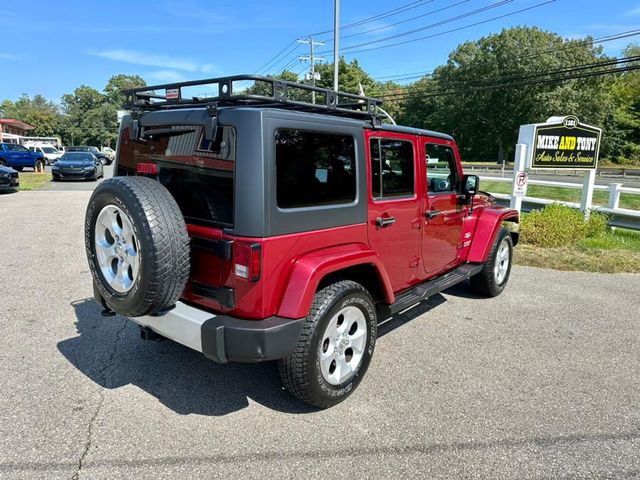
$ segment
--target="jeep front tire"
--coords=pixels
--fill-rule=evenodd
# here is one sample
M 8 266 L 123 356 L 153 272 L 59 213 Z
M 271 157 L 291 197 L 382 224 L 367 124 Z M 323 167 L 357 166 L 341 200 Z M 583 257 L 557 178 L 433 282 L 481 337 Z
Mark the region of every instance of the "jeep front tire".
M 189 239 L 185 222 L 177 203 L 165 187 L 153 179 L 141 177 L 115 177 L 100 183 L 90 198 L 85 217 L 85 246 L 90 269 L 97 287 L 106 304 L 115 312 L 132 317 L 153 314 L 171 307 L 178 301 L 185 287 L 190 271 L 189 248 Z
M 513 243 L 509 232 L 506 228 L 501 227 L 498 233 L 490 254 L 481 271 L 470 279 L 472 289 L 479 294 L 488 297 L 494 297 L 500 294 L 504 290 L 509 278 L 512 264 L 513 254 Z
M 374 304 L 367 290 L 358 283 L 351 281 L 340 281 L 323 289 L 316 294 L 309 314 L 304 321 L 297 348 L 294 353 L 279 361 L 279 370 L 282 381 L 287 390 L 295 397 L 309 404 L 322 408 L 328 408 L 347 398 L 360 383 L 367 370 L 374 350 L 377 332 L 377 322 Z

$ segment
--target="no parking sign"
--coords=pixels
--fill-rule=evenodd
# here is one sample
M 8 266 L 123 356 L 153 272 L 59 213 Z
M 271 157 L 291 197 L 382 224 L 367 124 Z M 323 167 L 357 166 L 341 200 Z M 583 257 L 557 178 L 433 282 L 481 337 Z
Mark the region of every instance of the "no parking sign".
M 513 191 L 512 193 L 514 197 L 522 197 L 526 196 L 527 189 L 528 185 L 528 175 L 526 171 L 520 171 L 515 174 Z

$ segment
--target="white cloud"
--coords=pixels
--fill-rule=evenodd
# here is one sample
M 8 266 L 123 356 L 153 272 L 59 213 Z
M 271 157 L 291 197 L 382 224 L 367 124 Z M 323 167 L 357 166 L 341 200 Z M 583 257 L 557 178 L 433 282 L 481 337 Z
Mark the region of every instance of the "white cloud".
M 216 68 L 211 64 L 203 64 L 187 58 L 167 56 L 129 50 L 105 50 L 99 51 L 91 50 L 86 52 L 87 54 L 111 60 L 140 65 L 162 67 L 166 69 L 187 71 L 192 72 L 210 73 Z
M 640 15 L 640 7 L 638 7 L 636 8 L 631 10 L 625 13 L 627 14 L 624 15 L 629 16 L 635 16 Z
M 0 53 L 0 59 L 11 59 L 15 58 L 14 56 L 10 54 Z
M 146 78 L 155 82 L 166 83 L 172 83 L 177 82 L 186 81 L 187 79 L 182 73 L 172 70 L 159 70 L 144 75 Z

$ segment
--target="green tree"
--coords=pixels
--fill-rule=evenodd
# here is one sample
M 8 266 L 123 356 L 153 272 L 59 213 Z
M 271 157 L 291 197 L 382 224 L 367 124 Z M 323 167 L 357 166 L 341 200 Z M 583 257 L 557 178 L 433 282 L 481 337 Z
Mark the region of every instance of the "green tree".
M 108 101 L 108 97 L 91 87 L 82 84 L 71 94 L 65 94 L 62 98 L 62 104 L 65 115 L 64 130 L 66 143 L 73 145 L 85 144 L 98 146 L 106 145 L 116 137 L 117 133 L 115 127 L 115 111 Z
M 361 67 L 357 59 L 353 59 L 351 62 L 347 63 L 344 57 L 340 57 L 338 65 L 338 76 L 339 90 L 344 92 L 357 94 L 359 91 L 359 84 L 361 84 L 366 94 L 367 92 L 376 90 L 378 86 L 377 82 Z M 333 63 L 324 63 L 316 65 L 316 72 L 320 74 L 320 78 L 317 82 L 317 86 L 330 89 L 333 89 L 333 80 L 334 70 Z
M 603 135 L 609 141 L 604 143 L 605 150 L 603 153 L 611 158 L 615 162 L 623 164 L 640 162 L 640 71 L 629 71 L 620 74 L 612 84 L 610 90 L 614 108 L 613 114 L 609 116 Z M 640 55 L 640 45 L 630 45 L 623 53 L 624 57 L 636 56 Z M 639 64 L 636 60 L 635 65 Z
M 527 84 L 527 78 L 550 71 L 593 62 L 606 58 L 600 49 L 587 40 L 569 40 L 534 27 L 516 27 L 473 41 L 462 43 L 450 54 L 447 64 L 436 69 L 431 79 L 425 80 L 426 90 L 413 89 L 414 94 L 405 103 L 402 119 L 416 120 L 419 125 L 443 130 L 455 134 L 467 160 L 497 159 L 499 163 L 512 155 L 520 125 L 540 122 L 553 115 L 574 114 L 584 121 L 598 125 L 604 122 L 610 110 L 610 103 L 606 92 L 607 80 L 599 77 L 556 83 Z M 494 88 L 502 84 L 510 84 L 502 88 Z
M 23 94 L 17 101 L 13 102 L 9 100 L 2 101 L 0 108 L 3 117 L 8 118 L 14 118 L 37 127 L 28 134 L 35 136 L 50 136 L 59 134 L 62 118 L 58 106 L 49 101 L 41 95 L 36 95 L 33 97 Z
M 118 74 L 111 77 L 104 88 L 104 92 L 107 97 L 109 103 L 118 109 L 124 104 L 125 98 L 122 92 L 124 90 L 130 89 L 138 87 L 142 87 L 147 85 L 146 81 L 141 77 L 137 75 L 132 75 Z
M 273 92 L 270 84 L 265 82 L 258 81 L 247 87 L 244 93 L 248 94 L 268 96 L 272 96 Z M 278 80 L 293 82 L 299 82 L 299 78 L 297 74 L 288 70 L 285 70 L 275 75 L 269 75 L 268 78 L 272 78 Z M 295 93 L 299 95 L 299 91 Z M 295 100 L 298 97 L 294 97 Z

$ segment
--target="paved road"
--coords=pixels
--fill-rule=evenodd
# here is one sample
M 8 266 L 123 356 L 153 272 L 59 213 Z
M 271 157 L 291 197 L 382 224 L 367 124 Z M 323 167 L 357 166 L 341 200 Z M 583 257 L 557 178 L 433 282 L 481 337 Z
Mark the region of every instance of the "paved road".
M 181 478 L 628 478 L 640 476 L 640 327 L 638 320 L 640 276 L 567 273 L 515 267 L 511 283 L 503 295 L 491 300 L 473 298 L 462 288 L 450 290 L 383 326 L 370 371 L 357 392 L 346 402 L 328 411 L 310 410 L 289 397 L 279 386 L 273 364 L 218 365 L 172 342 L 150 343 L 140 341 L 136 327 L 120 317 L 102 318 L 91 298 L 91 285 L 82 245 L 83 212 L 90 192 L 55 192 L 35 191 L 0 196 L 0 237 L 4 245 L 0 279 L 0 478 L 48 479 Z

